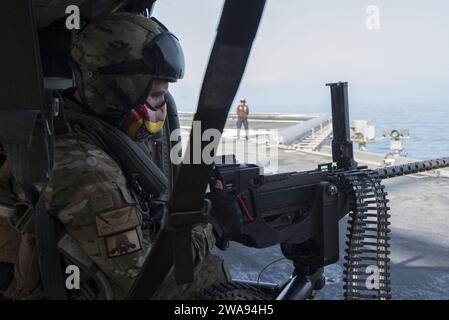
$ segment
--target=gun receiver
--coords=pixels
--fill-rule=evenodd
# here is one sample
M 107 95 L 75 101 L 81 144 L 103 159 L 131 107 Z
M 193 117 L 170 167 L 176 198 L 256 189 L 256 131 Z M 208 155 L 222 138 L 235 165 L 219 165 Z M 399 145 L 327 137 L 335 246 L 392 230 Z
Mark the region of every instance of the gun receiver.
M 294 244 L 301 244 L 311 239 L 317 241 L 321 249 L 316 256 L 316 265 L 327 265 L 338 261 L 338 222 L 349 210 L 342 208 L 348 204 L 343 193 L 336 192 L 336 187 L 329 179 L 332 174 L 331 164 L 321 166 L 316 170 L 301 172 L 292 172 L 269 175 L 261 175 L 261 168 L 255 165 L 241 164 L 216 164 L 212 175 L 211 187 L 217 178 L 222 181 L 224 186 L 224 192 L 237 200 L 242 214 L 240 230 L 233 230 L 240 235 L 238 242 L 250 247 L 263 248 L 283 243 Z

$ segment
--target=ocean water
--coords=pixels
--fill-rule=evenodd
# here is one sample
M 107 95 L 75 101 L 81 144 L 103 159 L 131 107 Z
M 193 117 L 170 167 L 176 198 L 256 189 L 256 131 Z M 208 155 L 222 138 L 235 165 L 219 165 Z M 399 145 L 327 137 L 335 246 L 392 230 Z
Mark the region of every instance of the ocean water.
M 381 137 L 384 129 L 410 129 L 410 137 L 405 140 L 405 149 L 408 153 L 409 158 L 425 160 L 442 157 L 449 157 L 449 104 L 430 104 L 426 105 L 410 104 L 350 104 L 350 105 L 350 120 L 368 120 L 370 125 L 375 125 L 376 133 L 376 140 L 367 145 L 369 152 L 374 152 L 383 154 L 387 154 L 390 149 L 390 140 Z M 323 113 L 327 115 L 331 115 L 331 107 L 330 106 L 299 106 L 291 107 L 261 108 L 253 107 L 254 112 L 269 112 L 273 110 L 282 113 Z
M 408 152 L 408 157 L 418 159 L 431 159 L 441 157 L 449 157 L 449 105 L 439 105 L 435 104 L 426 106 L 418 105 L 399 105 L 371 106 L 359 106 L 355 107 L 351 114 L 352 119 L 359 118 L 368 120 L 372 124 L 376 126 L 376 137 L 380 137 L 383 133 L 383 129 L 410 129 L 410 136 L 405 142 L 405 148 Z M 390 149 L 390 139 L 377 140 L 368 145 L 368 150 L 375 152 L 388 153 Z

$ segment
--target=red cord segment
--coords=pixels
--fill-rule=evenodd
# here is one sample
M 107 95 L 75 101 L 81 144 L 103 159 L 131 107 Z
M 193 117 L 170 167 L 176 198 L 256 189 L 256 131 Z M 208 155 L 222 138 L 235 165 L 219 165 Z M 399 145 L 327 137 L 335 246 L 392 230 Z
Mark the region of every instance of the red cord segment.
M 254 220 L 253 216 L 252 216 L 247 207 L 245 203 L 241 197 L 239 196 L 237 196 L 237 198 L 239 202 L 241 208 L 245 216 L 249 222 L 253 222 Z

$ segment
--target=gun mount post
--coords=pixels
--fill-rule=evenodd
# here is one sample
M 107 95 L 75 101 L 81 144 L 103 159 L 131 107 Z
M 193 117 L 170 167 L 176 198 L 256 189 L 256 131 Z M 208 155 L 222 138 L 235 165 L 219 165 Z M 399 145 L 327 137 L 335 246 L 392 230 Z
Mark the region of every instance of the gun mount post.
M 332 151 L 333 161 L 337 163 L 337 168 L 346 170 L 356 168 L 357 164 L 354 159 L 353 152 L 353 145 L 350 136 L 349 116 L 348 97 L 348 86 L 347 82 L 340 82 L 334 83 L 327 84 L 331 89 L 332 115 L 333 134 L 332 147 Z

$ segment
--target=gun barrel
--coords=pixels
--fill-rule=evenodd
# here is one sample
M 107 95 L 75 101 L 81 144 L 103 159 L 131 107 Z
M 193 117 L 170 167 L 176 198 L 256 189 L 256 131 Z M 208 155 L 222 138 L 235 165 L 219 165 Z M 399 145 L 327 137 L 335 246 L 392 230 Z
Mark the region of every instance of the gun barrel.
M 383 168 L 375 170 L 378 172 L 380 178 L 384 179 L 389 178 L 421 172 L 430 170 L 434 169 L 438 169 L 442 168 L 449 167 L 449 157 L 437 159 L 416 162 L 399 165 Z

